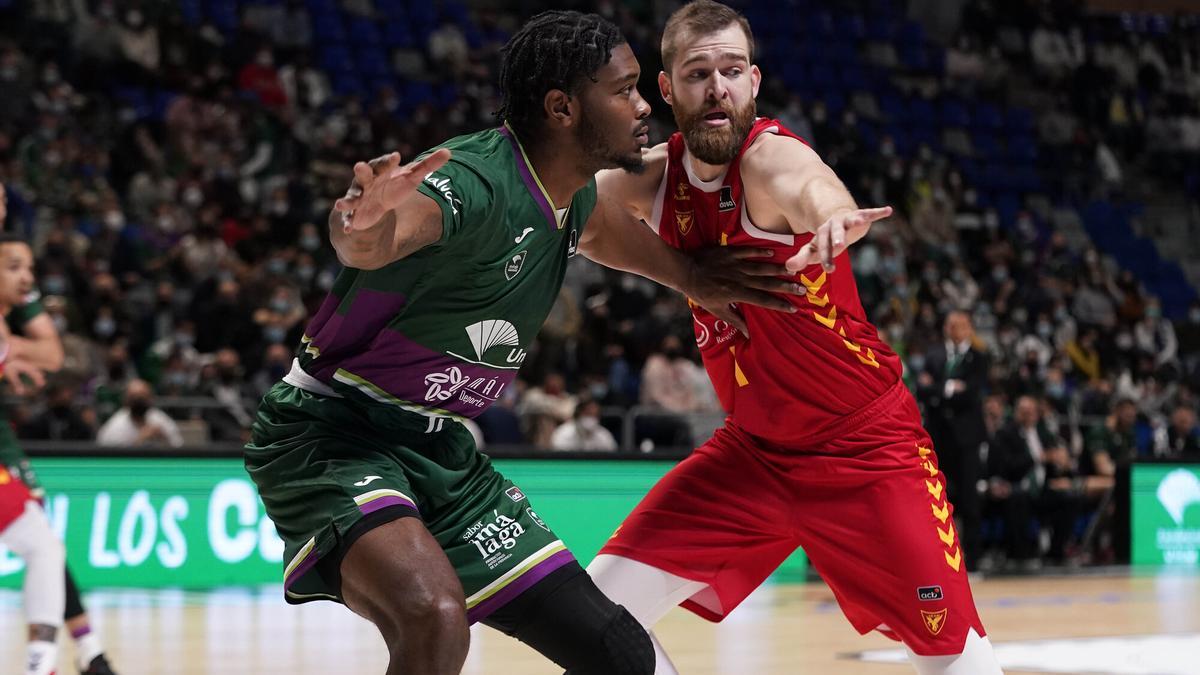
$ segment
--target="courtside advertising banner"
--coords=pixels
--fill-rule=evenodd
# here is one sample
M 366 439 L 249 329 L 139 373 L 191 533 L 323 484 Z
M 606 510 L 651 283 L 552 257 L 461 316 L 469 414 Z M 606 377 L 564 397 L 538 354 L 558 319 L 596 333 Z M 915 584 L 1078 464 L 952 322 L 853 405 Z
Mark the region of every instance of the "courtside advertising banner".
M 283 545 L 239 459 L 229 458 L 49 458 L 35 458 L 34 467 L 47 491 L 46 507 L 53 526 L 66 543 L 69 564 L 82 587 L 201 588 L 281 583 Z M 520 486 L 545 520 L 585 566 L 650 487 L 675 464 L 669 461 L 565 460 L 496 460 L 497 468 Z M 0 588 L 19 588 L 24 567 L 21 559 L 0 547 Z M 805 567 L 804 555 L 797 553 L 780 569 L 781 578 L 802 579 Z

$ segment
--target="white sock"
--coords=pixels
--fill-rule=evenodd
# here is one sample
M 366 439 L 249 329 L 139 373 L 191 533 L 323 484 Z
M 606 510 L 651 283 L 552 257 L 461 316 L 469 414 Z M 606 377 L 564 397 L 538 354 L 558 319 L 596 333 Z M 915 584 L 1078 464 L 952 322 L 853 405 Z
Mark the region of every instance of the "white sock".
M 961 654 L 945 656 L 920 656 L 908 649 L 910 661 L 920 675 L 1002 675 L 1002 671 L 995 656 L 993 648 L 987 637 L 982 637 L 972 628 L 968 632 Z
M 28 643 L 25 675 L 52 675 L 57 664 L 57 656 L 58 648 L 57 643 L 44 641 L 33 641 Z
M 103 649 L 101 644 L 99 638 L 94 631 L 90 631 L 76 639 L 76 651 L 79 665 L 81 670 L 85 670 L 95 658 L 103 653 Z

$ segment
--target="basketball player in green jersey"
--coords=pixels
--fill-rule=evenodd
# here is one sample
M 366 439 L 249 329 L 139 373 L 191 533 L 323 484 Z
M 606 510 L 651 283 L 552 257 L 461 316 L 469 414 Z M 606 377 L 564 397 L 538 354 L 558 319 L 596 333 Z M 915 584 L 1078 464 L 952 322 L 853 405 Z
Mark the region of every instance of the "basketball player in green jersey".
M 10 347 L 6 367 L 7 388 L 14 394 L 23 395 L 27 386 L 39 389 L 44 383 L 44 373 L 57 371 L 62 365 L 64 356 L 60 337 L 50 317 L 46 314 L 34 287 L 34 261 L 31 247 L 20 236 L 0 232 L 0 319 L 6 324 Z M 65 598 L 65 623 L 76 643 L 77 664 L 82 675 L 112 675 L 113 671 L 104 652 L 98 636 L 93 630 L 74 579 L 68 567 L 64 576 Z M 45 492 L 8 421 L 6 408 L 0 405 L 0 467 L 5 467 L 10 474 L 20 479 L 39 502 L 44 500 Z M 4 186 L 0 183 L 0 228 L 5 224 L 7 201 Z
M 293 604 L 321 598 L 339 601 L 378 626 L 391 652 L 388 673 L 458 673 L 468 650 L 468 623 L 483 622 L 527 643 L 572 673 L 651 673 L 655 659 L 648 636 L 629 613 L 603 596 L 519 488 L 496 471 L 458 420 L 476 416 L 511 386 L 530 343 L 556 300 L 570 256 L 580 253 L 603 264 L 646 275 L 682 292 L 738 325 L 731 301 L 787 306 L 762 290 L 790 290 L 780 281 L 734 273 L 717 282 L 618 208 L 597 203 L 594 173 L 605 168 L 640 169 L 649 107 L 637 91 L 638 63 L 616 27 L 596 15 L 550 11 L 532 19 L 508 43 L 501 69 L 503 127 L 452 139 L 406 167 L 395 154 L 354 168 L 355 183 L 330 215 L 330 237 L 345 268 L 307 328 L 291 372 L 263 398 L 245 454 L 246 466 L 285 545 L 285 598 Z

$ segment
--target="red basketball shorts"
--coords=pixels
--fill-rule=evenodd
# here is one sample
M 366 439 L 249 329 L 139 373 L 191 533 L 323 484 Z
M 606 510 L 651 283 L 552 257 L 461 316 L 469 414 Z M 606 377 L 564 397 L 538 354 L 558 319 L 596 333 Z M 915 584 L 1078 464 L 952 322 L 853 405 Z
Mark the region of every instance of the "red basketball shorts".
M 26 503 L 34 499 L 25 484 L 7 471 L 4 467 L 0 467 L 0 532 L 4 531 L 10 524 L 23 514 L 26 508 Z
M 623 556 L 709 586 L 681 605 L 708 620 L 719 622 L 768 577 L 799 546 L 830 587 L 846 617 L 861 634 L 877 629 L 923 656 L 960 654 L 969 628 L 985 636 L 971 596 L 963 555 L 936 457 L 911 394 L 899 384 L 833 434 L 801 448 L 772 447 L 729 424 L 666 475 L 641 502 L 600 552 Z

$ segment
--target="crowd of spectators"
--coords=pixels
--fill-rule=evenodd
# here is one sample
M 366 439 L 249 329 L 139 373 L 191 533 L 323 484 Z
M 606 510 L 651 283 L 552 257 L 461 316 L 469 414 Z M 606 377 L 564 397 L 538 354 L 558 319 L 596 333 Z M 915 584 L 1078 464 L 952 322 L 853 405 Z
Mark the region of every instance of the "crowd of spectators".
M 232 30 L 186 20 L 175 4 L 105 0 L 36 0 L 0 4 L 0 180 L 8 191 L 8 229 L 25 233 L 34 245 L 42 301 L 64 338 L 67 364 L 38 398 L 17 402 L 12 419 L 22 437 L 129 445 L 244 440 L 257 398 L 286 372 L 310 312 L 319 304 L 340 269 L 323 226 L 332 199 L 344 191 L 352 163 L 394 149 L 409 157 L 444 138 L 494 123 L 497 51 L 528 10 L 449 11 L 422 43 L 393 52 L 392 68 L 436 93 L 413 104 L 398 87 L 382 86 L 369 96 L 347 95 L 314 58 L 319 40 L 304 2 L 245 3 Z M 886 136 L 868 153 L 856 124 L 871 102 L 831 114 L 824 102 L 773 80 L 769 61 L 759 107 L 810 140 L 863 204 L 893 204 L 898 214 L 854 247 L 854 268 L 867 314 L 906 363 L 906 380 L 920 396 L 927 417 L 958 363 L 954 345 L 966 339 L 985 363 L 978 395 L 979 428 L 966 436 L 940 431 L 939 455 L 979 453 L 979 462 L 956 487 L 959 502 L 978 500 L 981 542 L 1015 561 L 1037 558 L 1040 544 L 1023 523 L 1041 519 L 1051 557 L 1069 559 L 1083 518 L 1056 520 L 1047 513 L 1088 514 L 1138 457 L 1200 458 L 1196 392 L 1200 391 L 1200 303 L 1176 321 L 1166 317 L 1138 280 L 1090 247 L 1075 247 L 1036 209 L 1023 209 L 1007 222 L 982 201 L 949 156 L 924 145 L 906 155 Z M 1111 20 L 1089 23 L 1071 12 L 1013 9 L 1042 3 L 968 1 L 941 73 L 916 85 L 995 96 L 1032 65 L 1036 86 L 1056 99 L 1037 124 L 1041 143 L 1061 151 L 1061 188 L 1097 193 L 1120 189 L 1125 171 L 1168 161 L 1194 184 L 1200 128 L 1200 56 L 1195 19 L 1167 20 L 1159 35 L 1132 37 Z M 720 411 L 696 357 L 689 311 L 679 296 L 640 278 L 608 271 L 578 257 L 517 382 L 473 429 L 486 444 L 525 444 L 543 448 L 611 450 L 627 442 L 622 417 L 631 409 L 660 411 L 637 424 L 634 446 L 690 445 L 698 439 L 689 417 L 710 418 Z M 653 91 L 656 7 L 601 1 L 596 8 L 618 22 L 644 61 L 643 94 Z M 662 141 L 673 127 L 665 105 L 656 105 L 651 138 Z M 379 11 L 370 0 L 342 0 L 341 9 L 372 19 Z M 969 337 L 951 339 L 944 322 L 957 311 L 969 324 Z M 1003 522 L 1003 531 L 989 536 L 987 522 Z

